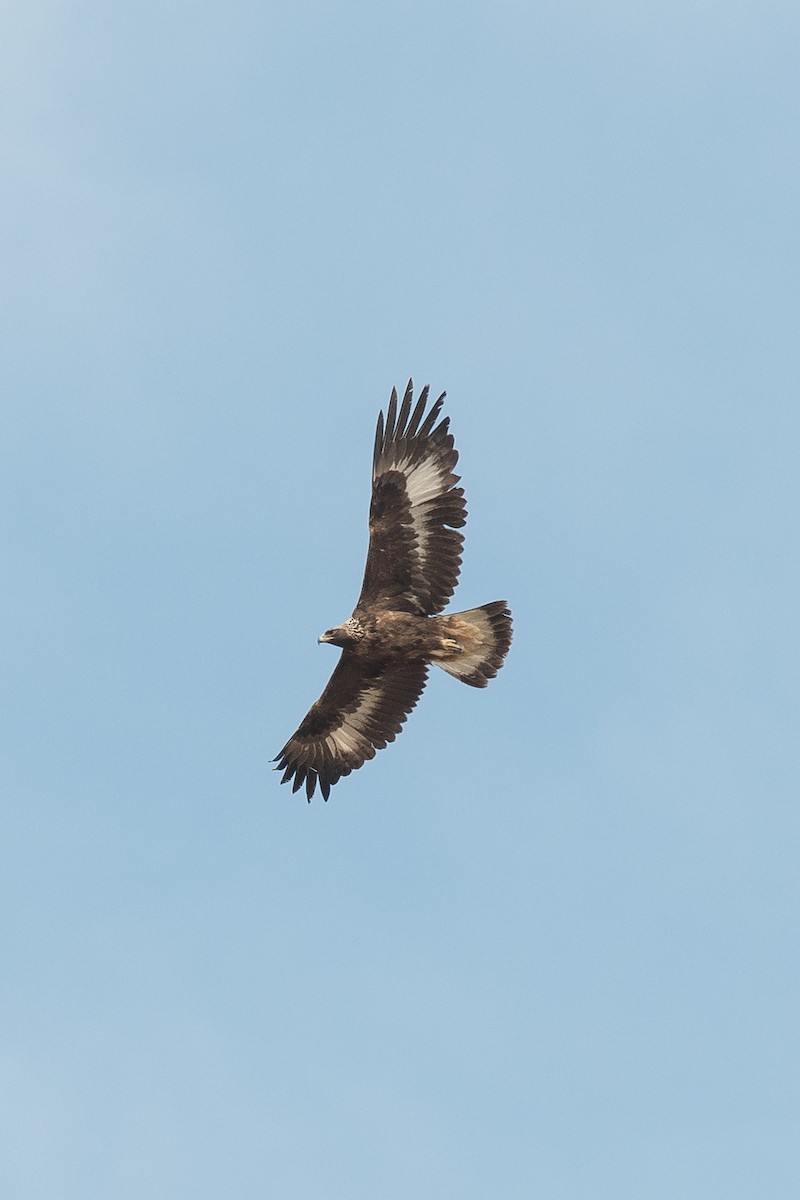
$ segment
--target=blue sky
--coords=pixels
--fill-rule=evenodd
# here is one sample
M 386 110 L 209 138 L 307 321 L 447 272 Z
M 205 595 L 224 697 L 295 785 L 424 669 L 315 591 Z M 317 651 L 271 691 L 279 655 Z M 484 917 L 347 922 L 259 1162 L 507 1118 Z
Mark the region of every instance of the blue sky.
M 797 1196 L 800 1180 L 798 865 L 798 374 L 798 7 L 788 3 L 551 4 L 145 3 L 132 7 L 27 0 L 0 15 L 2 139 L 2 623 L 0 1177 L 3 1194 L 28 1200 L 346 1198 L 702 1200 Z M 311 807 L 278 783 L 268 764 L 321 690 L 337 657 L 316 635 L 349 614 L 361 585 L 375 417 L 408 375 L 447 394 L 470 512 L 458 608 L 507 597 L 517 626 L 508 665 L 484 693 L 436 672 L 400 740 Z

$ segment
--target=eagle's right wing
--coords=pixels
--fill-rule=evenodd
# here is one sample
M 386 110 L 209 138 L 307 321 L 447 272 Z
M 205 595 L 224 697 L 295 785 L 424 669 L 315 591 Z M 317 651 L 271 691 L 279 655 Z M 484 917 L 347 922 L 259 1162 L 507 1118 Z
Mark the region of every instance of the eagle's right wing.
M 413 384 L 409 381 L 399 412 L 397 392 L 392 391 L 385 424 L 382 412 L 379 417 L 374 448 L 369 548 L 362 591 L 355 611 L 381 607 L 427 616 L 441 612 L 452 595 L 459 575 L 463 537 L 458 531 L 466 522 L 466 507 L 458 476 L 453 473 L 458 457 L 446 417 L 436 424 L 444 399 L 443 393 L 425 415 L 429 389 L 423 388 L 412 414 Z
M 289 740 L 275 760 L 278 770 L 283 770 L 282 783 L 294 778 L 292 791 L 297 791 L 304 783 L 309 802 L 318 783 L 326 801 L 332 784 L 359 767 L 395 738 L 423 690 L 427 675 L 427 665 L 420 663 L 368 664 L 345 649 L 321 697 L 311 708 L 296 732 Z

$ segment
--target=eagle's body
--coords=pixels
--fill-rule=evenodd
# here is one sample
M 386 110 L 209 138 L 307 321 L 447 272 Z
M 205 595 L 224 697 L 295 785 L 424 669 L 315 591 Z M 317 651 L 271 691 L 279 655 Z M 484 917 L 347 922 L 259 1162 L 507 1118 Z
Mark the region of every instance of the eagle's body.
M 327 631 L 317 640 L 341 647 L 363 662 L 436 662 L 443 666 L 447 660 L 461 661 L 467 648 L 474 651 L 477 631 L 473 622 L 480 611 L 437 617 L 422 617 L 402 612 L 377 610 L 373 612 L 357 609 L 346 624 Z M 506 602 L 496 602 L 504 608 Z M 475 686 L 485 686 L 485 680 Z
M 318 641 L 341 646 L 343 653 L 325 690 L 277 758 L 285 782 L 293 778 L 295 792 L 304 782 L 309 801 L 318 782 L 325 799 L 336 780 L 362 765 L 396 736 L 425 686 L 428 664 L 434 663 L 474 687 L 484 687 L 501 667 L 511 641 L 511 615 L 504 600 L 453 615 L 438 615 L 452 595 L 459 574 L 466 510 L 463 492 L 453 471 L 457 458 L 447 417 L 435 426 L 444 398 L 444 393 L 425 415 L 429 388 L 424 388 L 412 413 L 413 386 L 410 380 L 398 414 L 396 391 L 392 392 L 385 425 L 380 413 L 375 441 L 369 548 L 361 594 L 350 620 L 323 633 Z
M 336 645 L 349 650 L 359 659 L 371 661 L 377 658 L 387 662 L 397 660 L 428 662 L 433 657 L 443 657 L 452 652 L 440 623 L 428 618 L 401 612 L 379 611 L 360 613 L 344 625 L 328 631 L 318 641 Z

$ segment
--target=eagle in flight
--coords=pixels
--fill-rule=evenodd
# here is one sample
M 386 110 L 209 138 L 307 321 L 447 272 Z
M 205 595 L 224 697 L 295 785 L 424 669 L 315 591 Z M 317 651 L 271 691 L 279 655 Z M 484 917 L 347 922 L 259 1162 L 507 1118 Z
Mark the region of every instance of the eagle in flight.
M 454 471 L 458 458 L 447 416 L 437 423 L 445 397 L 444 392 L 425 413 L 430 389 L 426 385 L 413 408 L 413 382 L 409 381 L 401 405 L 393 388 L 386 417 L 379 415 L 374 447 L 368 554 L 361 593 L 351 618 L 321 634 L 318 641 L 341 647 L 343 653 L 324 691 L 275 760 L 283 783 L 293 780 L 293 792 L 304 784 L 309 802 L 318 784 L 326 801 L 333 785 L 393 741 L 424 689 L 429 664 L 434 663 L 470 686 L 482 688 L 501 668 L 512 639 L 512 619 L 505 600 L 454 614 L 439 615 L 454 592 L 460 569 L 466 511 L 465 496 Z

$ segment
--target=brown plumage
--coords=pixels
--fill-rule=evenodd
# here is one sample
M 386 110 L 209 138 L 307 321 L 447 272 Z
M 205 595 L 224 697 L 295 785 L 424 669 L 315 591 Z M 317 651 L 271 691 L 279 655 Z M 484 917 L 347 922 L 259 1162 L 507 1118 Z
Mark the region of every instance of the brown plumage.
M 327 801 L 332 784 L 362 765 L 395 738 L 426 685 L 428 664 L 434 663 L 471 686 L 483 688 L 501 667 L 512 639 L 511 614 L 503 600 L 463 612 L 439 617 L 454 591 L 460 570 L 466 507 L 458 476 L 453 473 L 458 459 L 447 417 L 436 423 L 446 396 L 444 392 L 425 414 L 430 389 L 424 387 L 412 412 L 413 384 L 409 381 L 401 406 L 393 388 L 386 418 L 379 416 L 374 447 L 369 547 L 362 590 L 353 614 L 345 624 L 326 631 L 318 640 L 340 646 L 344 650 L 325 690 L 274 761 L 284 773 L 281 782 L 293 781 L 293 792 L 304 784 L 309 802 L 317 784 Z

